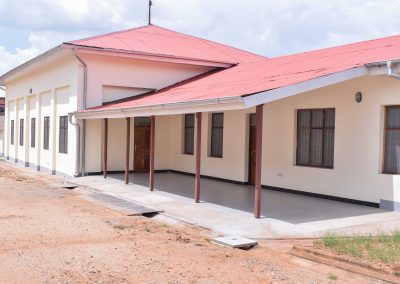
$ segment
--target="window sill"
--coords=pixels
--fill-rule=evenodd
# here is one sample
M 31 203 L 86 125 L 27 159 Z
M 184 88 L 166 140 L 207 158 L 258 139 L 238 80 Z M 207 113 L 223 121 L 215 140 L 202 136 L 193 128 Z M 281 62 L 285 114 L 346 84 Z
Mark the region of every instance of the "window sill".
M 312 168 L 317 169 L 330 170 L 334 170 L 334 167 L 322 167 L 316 166 L 302 165 L 298 165 L 296 164 L 293 166 L 298 167 Z
M 189 156 L 193 156 L 195 154 L 185 153 L 181 153 L 181 155 Z

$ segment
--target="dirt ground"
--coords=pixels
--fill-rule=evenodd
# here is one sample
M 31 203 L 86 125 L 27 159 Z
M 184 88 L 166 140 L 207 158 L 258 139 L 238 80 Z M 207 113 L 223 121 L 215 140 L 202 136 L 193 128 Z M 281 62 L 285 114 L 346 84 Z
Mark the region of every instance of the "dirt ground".
M 68 190 L 54 187 L 60 182 L 59 178 L 10 165 L 5 163 L 0 163 L 0 283 L 380 283 L 380 282 L 343 271 L 310 262 L 285 254 L 291 242 L 262 241 L 260 246 L 246 251 L 221 247 L 210 243 L 207 230 L 187 225 L 174 225 L 143 217 L 130 217 L 87 200 L 83 189 Z

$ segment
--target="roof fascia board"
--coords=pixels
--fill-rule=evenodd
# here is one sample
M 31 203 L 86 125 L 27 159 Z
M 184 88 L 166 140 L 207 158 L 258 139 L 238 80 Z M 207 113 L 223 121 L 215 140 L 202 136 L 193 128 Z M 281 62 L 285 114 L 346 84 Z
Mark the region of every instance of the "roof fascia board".
M 59 45 L 43 53 L 24 63 L 18 66 L 4 74 L 0 77 L 0 85 L 7 85 L 7 82 L 11 81 L 16 77 L 21 76 L 25 73 L 29 73 L 31 71 L 29 70 L 34 70 L 36 66 L 44 61 L 50 57 L 58 53 L 63 50 L 63 45 Z
M 284 98 L 296 95 L 302 93 L 331 85 L 352 79 L 370 74 L 365 66 L 362 67 L 358 67 L 320 77 L 302 82 L 284 87 L 274 89 L 262 92 L 244 97 L 244 104 L 245 108 L 249 108 L 258 105 L 278 100 Z
M 175 63 L 192 65 L 207 66 L 211 67 L 228 68 L 238 63 L 220 62 L 204 60 L 185 58 L 174 57 L 165 55 L 166 56 L 160 55 L 148 54 L 133 52 L 118 50 L 112 50 L 108 49 L 87 47 L 68 44 L 62 44 L 68 48 L 76 50 L 77 53 L 84 54 L 89 54 L 98 55 L 119 57 L 136 59 L 156 61 Z
M 132 108 L 125 108 L 105 110 L 95 110 L 83 112 L 77 112 L 73 113 L 76 119 L 88 119 L 111 118 L 119 118 L 143 116 L 158 115 L 172 115 L 188 113 L 218 111 L 244 109 L 243 100 L 241 97 L 229 97 L 225 98 L 208 100 L 201 100 L 192 102 L 188 102 L 165 104 Z

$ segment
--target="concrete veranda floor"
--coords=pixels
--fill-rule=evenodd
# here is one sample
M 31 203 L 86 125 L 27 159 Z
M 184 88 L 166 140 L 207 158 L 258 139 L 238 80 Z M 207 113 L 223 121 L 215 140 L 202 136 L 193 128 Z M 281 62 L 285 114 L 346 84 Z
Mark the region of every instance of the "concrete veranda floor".
M 106 180 L 101 176 L 89 176 L 73 179 L 72 182 L 114 196 L 130 200 L 148 207 L 163 211 L 165 215 L 176 219 L 209 228 L 219 234 L 228 235 L 237 235 L 255 238 L 297 237 L 309 237 L 318 236 L 332 230 L 349 233 L 356 232 L 370 232 L 388 230 L 393 230 L 400 227 L 400 213 L 385 211 L 375 208 L 322 199 L 262 189 L 262 219 L 253 218 L 254 187 L 239 185 L 207 179 L 201 179 L 201 204 L 195 204 L 193 200 L 194 192 L 194 177 L 171 173 L 156 173 L 155 178 L 155 192 L 148 191 L 148 174 L 130 174 L 130 185 L 124 185 L 122 174 L 110 175 Z

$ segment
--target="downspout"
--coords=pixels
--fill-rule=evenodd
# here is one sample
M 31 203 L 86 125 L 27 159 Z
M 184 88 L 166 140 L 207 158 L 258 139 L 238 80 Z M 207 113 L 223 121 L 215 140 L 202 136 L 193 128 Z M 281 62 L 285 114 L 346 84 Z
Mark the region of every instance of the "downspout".
M 388 74 L 386 74 L 390 77 L 400 80 L 400 75 L 393 72 L 392 65 L 392 61 L 387 61 L 386 63 L 388 70 Z
M 77 157 L 76 155 L 77 161 L 76 173 L 79 177 L 80 176 L 84 175 L 85 169 L 84 159 L 85 155 L 85 122 L 83 119 L 83 125 L 82 129 L 79 124 L 75 122 L 75 123 L 76 124 L 72 123 L 72 117 L 70 117 L 70 123 L 74 125 L 75 125 L 76 128 L 78 133 L 77 134 Z M 84 84 L 83 88 L 82 107 L 83 110 L 86 110 L 87 92 L 87 81 L 88 67 L 86 63 L 76 54 L 76 50 L 74 49 L 73 48 L 73 53 L 76 59 L 83 65 L 84 69 L 84 74 L 83 78 Z

